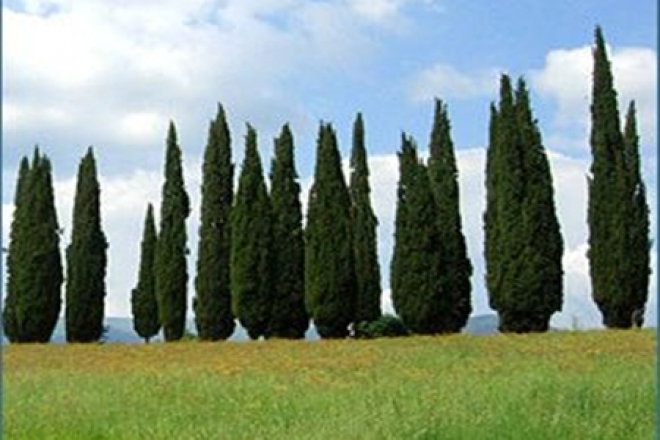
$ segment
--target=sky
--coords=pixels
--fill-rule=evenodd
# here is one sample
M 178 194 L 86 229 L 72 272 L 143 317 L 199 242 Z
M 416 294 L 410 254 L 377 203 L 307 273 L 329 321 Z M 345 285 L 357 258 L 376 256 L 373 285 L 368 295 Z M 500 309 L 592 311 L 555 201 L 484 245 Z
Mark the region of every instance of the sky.
M 210 122 L 222 102 L 230 124 L 234 162 L 240 171 L 247 122 L 258 130 L 260 151 L 266 174 L 270 168 L 274 138 L 284 123 L 290 123 L 296 142 L 296 162 L 305 206 L 314 168 L 317 129 L 321 120 L 334 123 L 347 173 L 352 124 L 358 110 L 364 115 L 374 209 L 379 219 L 378 236 L 385 312 L 392 312 L 389 287 L 398 168 L 397 155 L 403 130 L 415 138 L 423 156 L 428 147 L 435 97 L 447 103 L 458 163 L 462 218 L 470 257 L 474 266 L 472 301 L 475 314 L 490 313 L 484 279 L 482 216 L 485 204 L 484 175 L 490 103 L 497 100 L 500 74 L 525 78 L 531 91 L 532 104 L 551 163 L 557 208 L 565 244 L 564 308 L 551 319 L 556 327 L 600 328 L 602 318 L 592 299 L 587 258 L 586 180 L 591 160 L 589 141 L 593 34 L 596 25 L 602 26 L 608 46 L 622 117 L 630 100 L 636 100 L 641 141 L 642 165 L 651 207 L 652 239 L 657 231 L 657 6 L 654 0 L 501 0 L 497 2 L 446 0 L 150 0 L 8 0 L 2 4 L 2 239 L 7 243 L 18 163 L 38 145 L 53 161 L 55 193 L 59 222 L 64 229 L 62 249 L 70 242 L 71 220 L 78 163 L 89 146 L 94 147 L 101 187 L 102 224 L 110 245 L 108 253 L 106 316 L 130 316 L 130 292 L 136 283 L 141 235 L 147 203 L 160 204 L 166 133 L 170 119 L 176 124 L 183 155 L 186 187 L 194 209 L 188 221 L 190 287 L 187 294 L 191 301 L 198 240 L 201 162 Z M 646 317 L 649 324 L 657 324 L 656 245 L 652 249 L 652 276 Z

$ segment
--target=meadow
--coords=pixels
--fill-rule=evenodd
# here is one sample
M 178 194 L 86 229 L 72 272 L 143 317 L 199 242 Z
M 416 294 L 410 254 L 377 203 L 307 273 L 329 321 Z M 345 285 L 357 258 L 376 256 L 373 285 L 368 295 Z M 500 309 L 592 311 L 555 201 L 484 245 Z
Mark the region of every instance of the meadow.
M 4 348 L 3 423 L 4 438 L 13 439 L 479 439 L 654 439 L 656 428 L 656 333 L 650 330 L 559 332 L 531 335 L 416 337 L 386 340 L 288 341 L 204 343 L 193 341 L 144 345 L 11 345 Z

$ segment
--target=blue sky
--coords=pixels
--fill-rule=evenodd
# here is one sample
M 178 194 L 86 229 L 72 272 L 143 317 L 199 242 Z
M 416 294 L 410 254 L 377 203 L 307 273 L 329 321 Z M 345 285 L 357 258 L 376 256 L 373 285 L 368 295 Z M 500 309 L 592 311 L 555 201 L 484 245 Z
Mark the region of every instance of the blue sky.
M 62 246 L 68 244 L 77 163 L 89 144 L 95 146 L 102 186 L 103 224 L 110 243 L 107 315 L 129 316 L 129 292 L 135 282 L 142 221 L 147 202 L 159 203 L 165 134 L 169 119 L 175 120 L 184 154 L 187 187 L 195 206 L 189 224 L 191 280 L 197 240 L 200 162 L 209 122 L 219 101 L 225 106 L 231 124 L 235 162 L 240 165 L 246 121 L 257 127 L 264 166 L 268 170 L 274 137 L 283 123 L 290 122 L 296 139 L 298 169 L 306 198 L 314 165 L 316 130 L 321 119 L 335 123 L 343 155 L 348 158 L 351 125 L 357 111 L 364 112 L 372 176 L 373 200 L 379 219 L 379 252 L 383 268 L 384 306 L 391 309 L 387 293 L 397 175 L 396 155 L 402 130 L 414 135 L 423 151 L 427 146 L 435 96 L 448 104 L 458 156 L 463 219 L 470 252 L 475 267 L 473 304 L 477 313 L 489 312 L 483 281 L 482 233 L 484 149 L 487 137 L 489 103 L 497 98 L 499 74 L 524 75 L 532 92 L 532 103 L 550 155 L 559 214 L 565 241 L 565 307 L 555 318 L 556 325 L 571 325 L 575 317 L 585 327 L 599 326 L 600 317 L 591 300 L 586 259 L 586 180 L 590 159 L 588 139 L 592 39 L 595 24 L 602 25 L 610 50 L 622 113 L 631 98 L 638 104 L 645 178 L 650 189 L 654 230 L 657 171 L 657 10 L 656 1 L 592 0 L 509 0 L 496 2 L 447 0 L 240 0 L 206 1 L 13 0 L 3 3 L 3 238 L 7 238 L 17 161 L 38 143 L 54 162 L 59 219 L 66 231 Z M 650 310 L 657 304 L 654 274 Z M 655 309 L 647 316 L 655 323 Z

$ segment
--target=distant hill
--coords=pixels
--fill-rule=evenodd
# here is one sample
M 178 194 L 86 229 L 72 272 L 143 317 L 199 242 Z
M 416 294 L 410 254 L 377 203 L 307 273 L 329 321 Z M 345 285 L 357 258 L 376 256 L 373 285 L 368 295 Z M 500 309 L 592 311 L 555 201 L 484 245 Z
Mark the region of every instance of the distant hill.
M 110 317 L 105 320 L 107 331 L 105 338 L 105 343 L 126 343 L 130 344 L 144 342 L 134 331 L 133 326 L 132 318 L 124 318 Z M 497 315 L 480 315 L 471 317 L 462 333 L 477 335 L 489 335 L 497 333 L 498 320 Z M 64 319 L 60 319 L 57 325 L 51 343 L 66 343 Z M 246 332 L 242 327 L 238 326 L 229 340 L 236 341 L 246 341 L 249 339 Z M 319 335 L 313 327 L 307 331 L 306 340 L 319 340 Z M 187 321 L 187 329 L 191 334 L 195 334 L 195 324 L 193 319 Z M 163 340 L 162 333 L 151 340 L 157 342 Z M 3 337 L 3 344 L 7 342 Z

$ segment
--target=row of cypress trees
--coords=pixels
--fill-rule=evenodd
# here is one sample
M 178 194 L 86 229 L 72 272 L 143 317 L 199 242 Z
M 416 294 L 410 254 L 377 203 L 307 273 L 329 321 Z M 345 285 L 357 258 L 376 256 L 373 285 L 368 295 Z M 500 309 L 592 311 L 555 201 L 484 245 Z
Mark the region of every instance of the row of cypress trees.
M 64 280 L 60 249 L 60 236 L 64 230 L 59 227 L 55 208 L 50 159 L 35 148 L 31 164 L 27 157 L 23 158 L 20 164 L 14 203 L 15 209 L 11 227 L 7 261 L 7 288 L 2 316 L 4 333 L 11 342 L 49 342 L 62 308 L 61 287 Z M 91 147 L 82 159 L 79 168 L 74 204 L 71 242 L 66 250 L 66 277 L 65 306 L 66 338 L 68 342 L 90 342 L 99 340 L 103 335 L 107 241 L 101 227 L 100 208 L 100 191 L 93 152 Z
M 248 125 L 245 160 L 235 201 L 231 202 L 232 169 L 228 130 L 221 107 L 208 139 L 222 139 L 222 174 L 225 180 L 222 188 L 203 185 L 202 215 L 204 219 L 205 197 L 223 197 L 223 210 L 201 222 L 200 237 L 209 226 L 225 239 L 216 241 L 217 260 L 226 259 L 229 241 L 231 262 L 208 272 L 222 275 L 215 288 L 207 291 L 207 301 L 217 307 L 205 316 L 198 272 L 195 310 L 201 339 L 227 338 L 233 329 L 232 313 L 253 337 L 302 337 L 311 317 L 321 337 L 345 337 L 350 324 L 376 320 L 380 315 L 380 276 L 376 253 L 376 218 L 371 207 L 362 115 L 358 114 L 354 124 L 350 187 L 344 181 L 336 135 L 331 124 L 320 124 L 314 179 L 310 194 L 304 233 L 293 156 L 293 137 L 287 124 L 276 142 L 276 152 L 271 174 L 271 197 L 267 192 L 256 145 L 256 132 Z M 486 279 L 490 307 L 498 312 L 502 332 L 547 331 L 552 314 L 561 310 L 563 299 L 563 241 L 555 206 L 552 174 L 524 79 L 520 78 L 514 87 L 508 75 L 501 76 L 499 105 L 492 104 L 486 168 L 487 201 L 484 216 Z M 457 169 L 446 104 L 437 99 L 427 163 L 419 159 L 415 140 L 403 133 L 399 156 L 400 173 L 390 285 L 395 310 L 407 327 L 417 334 L 456 333 L 465 325 L 472 310 L 470 298 L 472 266 L 467 254 L 460 216 Z M 601 29 L 596 27 L 591 138 L 593 160 L 589 188 L 590 263 L 594 298 L 608 327 L 625 328 L 642 323 L 650 272 L 649 212 L 640 170 L 634 102 L 630 104 L 624 132 L 620 132 L 613 83 Z M 206 337 L 201 316 L 223 323 L 223 333 Z M 205 267 L 201 249 L 197 272 Z
M 375 320 L 380 317 L 380 276 L 376 251 L 376 219 L 371 206 L 362 114 L 357 115 L 354 125 L 350 188 L 344 181 L 335 132 L 330 124 L 320 124 L 315 180 L 310 192 L 307 224 L 304 231 L 300 191 L 294 157 L 294 136 L 286 123 L 275 141 L 275 152 L 271 168 L 269 194 L 264 179 L 255 129 L 248 124 L 245 140 L 245 153 L 237 189 L 233 191 L 234 167 L 231 161 L 231 138 L 223 107 L 219 105 L 215 120 L 211 121 L 203 161 L 201 215 L 193 307 L 198 336 L 203 340 L 227 339 L 233 332 L 236 317 L 252 339 L 263 337 L 303 338 L 312 318 L 321 337 L 342 337 L 347 335 L 349 324 Z M 163 328 L 166 341 L 181 339 L 185 330 L 185 289 L 186 271 L 185 220 L 189 210 L 181 173 L 181 157 L 174 127 L 171 123 L 168 136 L 160 231 L 156 232 L 152 205 L 148 206 L 143 235 L 138 283 L 131 296 L 135 330 L 147 341 Z
M 211 122 L 204 154 L 201 217 L 193 307 L 198 336 L 203 340 L 226 340 L 234 331 L 235 317 L 252 337 L 303 338 L 311 318 L 323 338 L 346 337 L 351 324 L 376 321 L 380 316 L 380 274 L 376 250 L 376 218 L 371 206 L 364 123 L 360 113 L 354 121 L 350 182 L 345 184 L 335 130 L 330 123 L 320 123 L 313 185 L 310 191 L 305 229 L 295 166 L 293 133 L 287 123 L 275 141 L 269 191 L 265 182 L 254 127 L 247 126 L 243 166 L 234 192 L 234 166 L 231 160 L 231 138 L 222 105 Z M 550 168 L 524 80 L 520 78 L 514 88 L 508 75 L 501 76 L 499 105 L 492 104 L 486 168 L 485 256 L 490 306 L 499 313 L 501 332 L 547 331 L 551 315 L 562 308 L 563 244 L 556 212 Z M 472 310 L 470 299 L 472 267 L 467 255 L 460 217 L 457 169 L 446 104 L 436 99 L 428 162 L 419 159 L 415 140 L 403 133 L 399 161 L 400 173 L 390 285 L 395 310 L 408 329 L 420 334 L 460 332 Z M 642 323 L 650 272 L 649 210 L 640 170 L 639 145 L 634 102 L 629 105 L 623 132 L 620 128 L 616 94 L 601 29 L 597 27 L 594 66 L 591 143 L 593 160 L 589 182 L 589 257 L 594 297 L 607 327 L 625 328 Z M 31 163 L 26 156 L 20 164 L 7 260 L 7 291 L 2 315 L 4 332 L 11 342 L 48 342 L 61 309 L 60 289 L 63 281 L 59 242 L 61 233 L 55 213 L 50 160 L 36 148 Z M 168 131 L 159 229 L 151 203 L 147 206 L 137 284 L 130 297 L 136 332 L 148 341 L 162 328 L 167 341 L 180 340 L 185 334 L 187 270 L 186 220 L 191 210 L 183 179 L 182 154 L 173 122 Z M 90 342 L 102 339 L 107 242 L 101 227 L 100 192 L 92 148 L 81 160 L 75 196 L 71 242 L 66 251 L 67 273 L 65 318 L 68 342 Z

